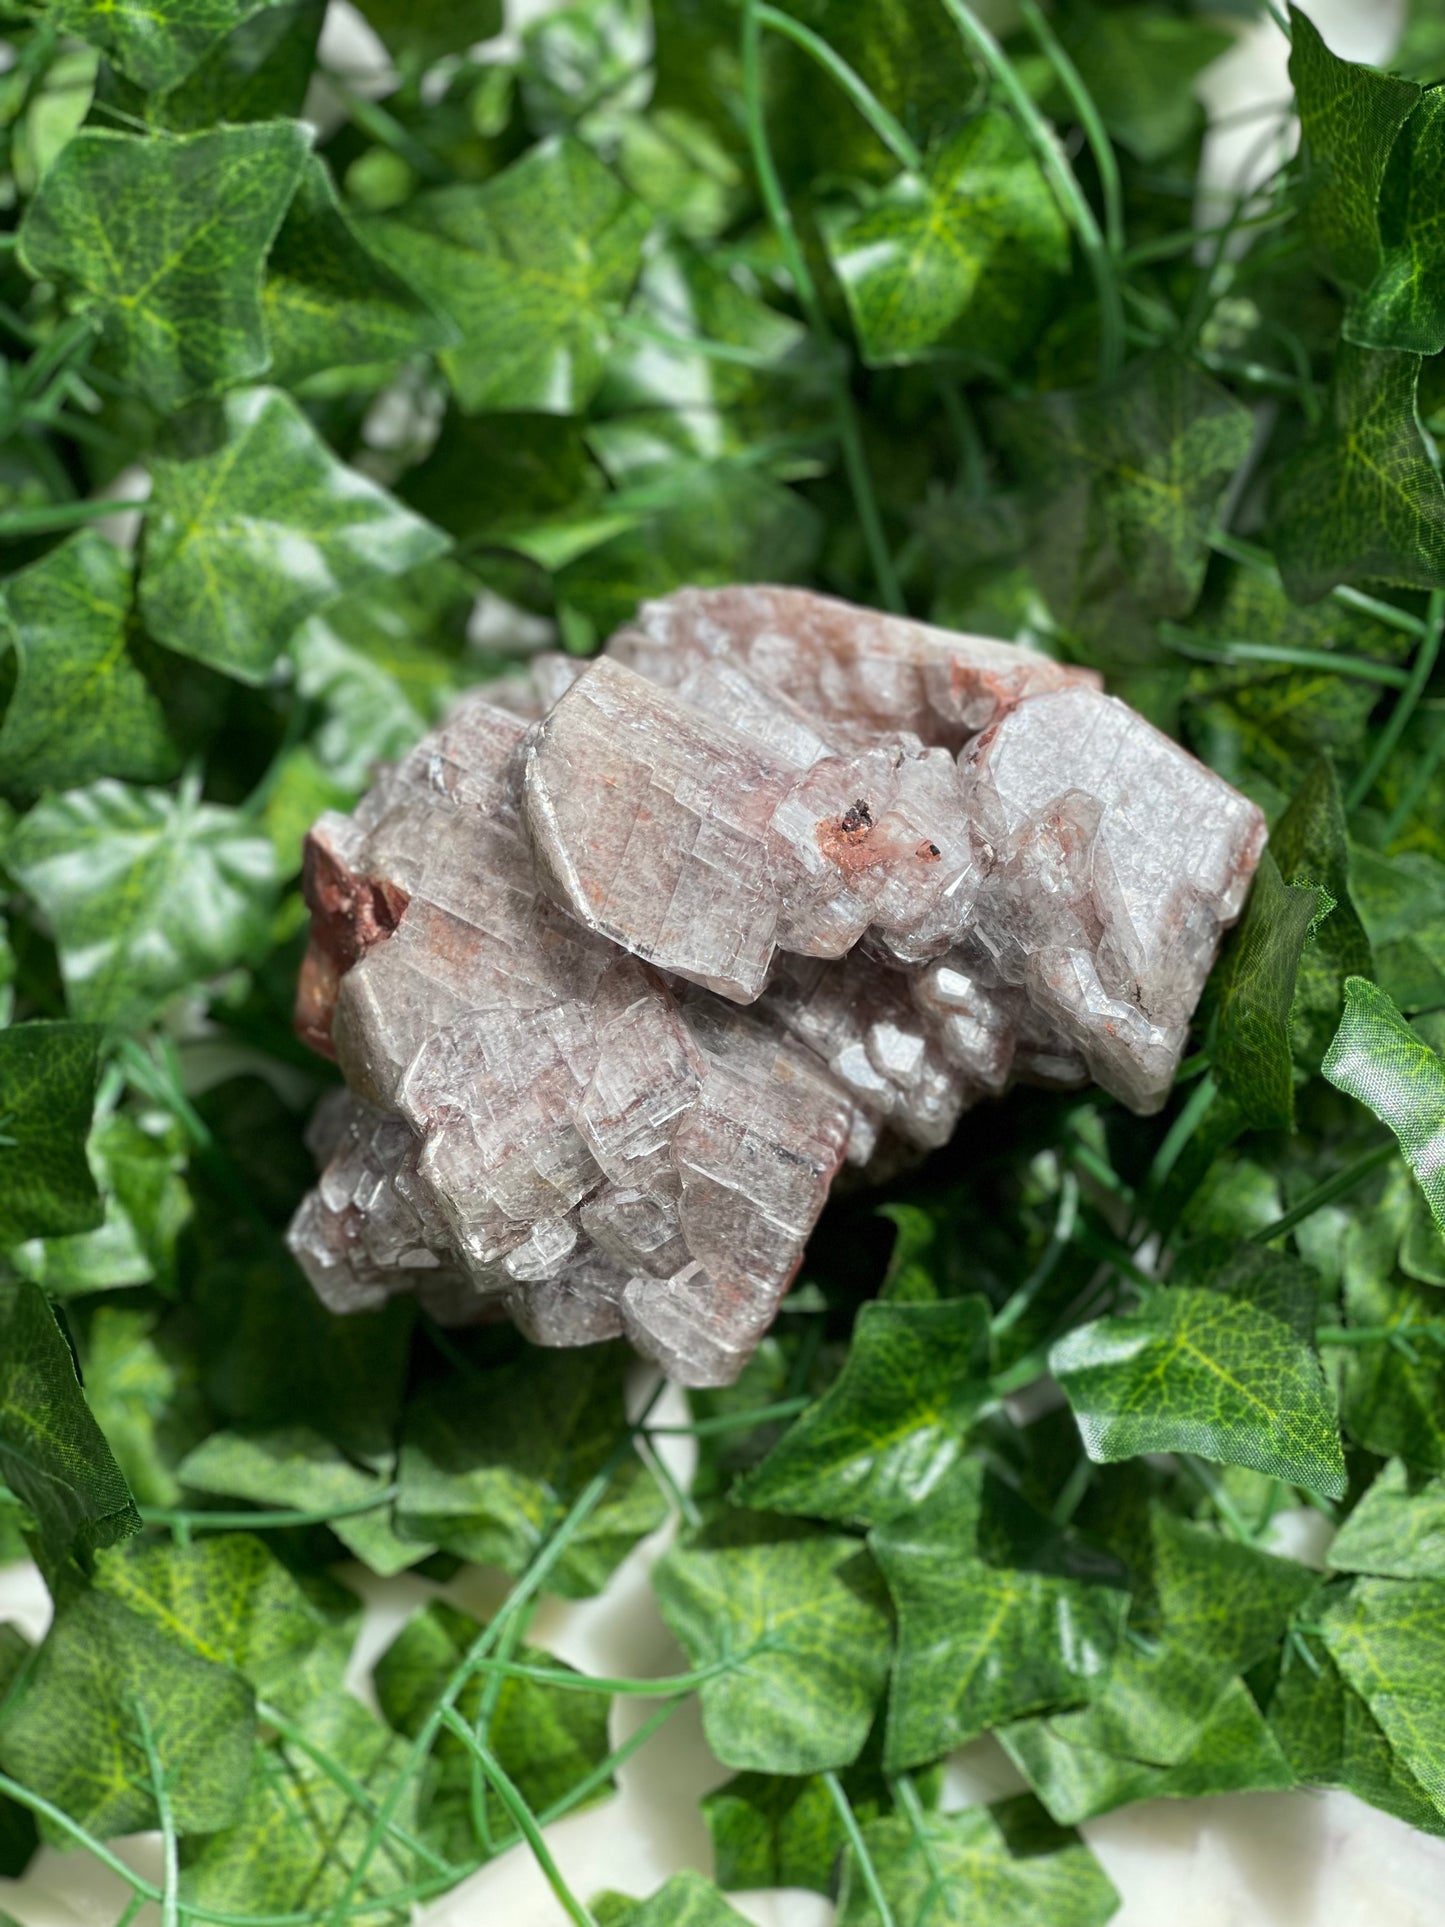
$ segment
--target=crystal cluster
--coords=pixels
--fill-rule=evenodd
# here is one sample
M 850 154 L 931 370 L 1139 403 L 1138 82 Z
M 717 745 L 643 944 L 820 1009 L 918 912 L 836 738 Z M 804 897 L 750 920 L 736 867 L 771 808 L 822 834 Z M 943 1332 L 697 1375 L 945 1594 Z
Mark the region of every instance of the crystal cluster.
M 1259 810 L 1079 671 L 1017 647 L 872 613 L 804 591 L 763 587 L 683 591 L 644 608 L 594 662 L 539 657 L 530 676 L 475 690 L 399 765 L 383 772 L 352 816 L 325 815 L 308 836 L 303 882 L 314 923 L 296 1010 L 301 1035 L 340 1062 L 348 1087 L 318 1113 L 312 1136 L 323 1176 L 292 1222 L 291 1245 L 325 1303 L 354 1311 L 409 1290 L 443 1323 L 507 1314 L 536 1342 L 571 1346 L 621 1334 L 687 1384 L 729 1383 L 772 1320 L 841 1163 L 869 1164 L 885 1139 L 927 1149 L 946 1143 L 964 1107 L 1018 1079 L 1068 1086 L 1094 1078 L 1139 1112 L 1163 1103 L 1222 930 L 1238 914 L 1266 834 Z

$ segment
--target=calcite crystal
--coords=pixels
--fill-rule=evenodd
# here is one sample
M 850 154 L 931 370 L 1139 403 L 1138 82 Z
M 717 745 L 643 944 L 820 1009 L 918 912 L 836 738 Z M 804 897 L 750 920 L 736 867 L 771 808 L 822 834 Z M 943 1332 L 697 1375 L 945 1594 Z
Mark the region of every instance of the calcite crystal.
M 314 924 L 297 1000 L 300 1034 L 339 1062 L 348 1084 L 313 1127 L 322 1177 L 293 1220 L 291 1246 L 327 1305 L 352 1311 L 409 1291 L 443 1323 L 507 1314 L 537 1343 L 573 1346 L 620 1334 L 687 1384 L 729 1383 L 773 1318 L 842 1161 L 866 1165 L 888 1138 L 924 1150 L 945 1144 L 964 1108 L 1021 1078 L 1064 1087 L 1094 1078 L 1140 1112 L 1163 1103 L 1222 928 L 1238 914 L 1265 836 L 1259 811 L 1082 673 L 1005 643 L 957 635 L 790 589 L 687 590 L 646 606 L 593 663 L 539 657 L 530 677 L 472 691 L 400 765 L 382 772 L 352 816 L 324 815 L 308 837 L 303 882 Z

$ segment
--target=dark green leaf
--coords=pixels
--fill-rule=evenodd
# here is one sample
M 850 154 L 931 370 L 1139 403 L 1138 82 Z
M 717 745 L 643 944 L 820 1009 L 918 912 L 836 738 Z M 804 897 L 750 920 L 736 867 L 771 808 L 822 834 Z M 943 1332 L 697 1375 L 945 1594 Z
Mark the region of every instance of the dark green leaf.
M 1222 1463 L 1244 1466 L 1328 1497 L 1343 1497 L 1347 1481 L 1334 1409 L 1312 1341 L 1315 1288 L 1307 1267 L 1260 1248 L 1250 1248 L 1217 1290 L 1178 1285 L 1150 1292 L 1138 1311 L 1099 1319 L 1072 1331 L 1052 1348 L 1049 1365 L 1070 1400 L 1089 1456 L 1102 1464 L 1154 1451 L 1184 1451 Z
M 1428 1202 L 1437 1226 L 1445 1232 L 1445 1164 L 1441 1160 L 1445 1137 L 1445 1061 L 1414 1031 L 1384 991 L 1361 978 L 1350 978 L 1345 985 L 1345 1016 L 1324 1060 L 1323 1071 L 1331 1083 L 1365 1105 L 1392 1130 Z
M 1445 582 L 1445 488 L 1426 448 L 1416 414 L 1418 357 L 1343 346 L 1336 355 L 1325 422 L 1277 474 L 1270 502 L 1275 554 L 1286 589 L 1298 601 L 1315 601 L 1340 583 L 1372 578 L 1404 586 L 1434 587 Z
M 43 1286 L 52 1297 L 67 1297 L 155 1281 L 164 1289 L 174 1289 L 176 1241 L 190 1214 L 189 1194 L 181 1174 L 184 1164 L 177 1126 L 144 1128 L 130 1114 L 114 1113 L 98 1119 L 89 1138 L 89 1162 L 104 1201 L 105 1220 L 96 1230 L 31 1242 L 12 1253 L 14 1267 Z
M 1373 976 L 1373 960 L 1369 941 L 1351 897 L 1350 864 L 1345 814 L 1332 764 L 1322 756 L 1312 766 L 1285 813 L 1272 828 L 1270 850 L 1286 885 L 1320 885 L 1333 905 L 1301 953 L 1290 1017 L 1291 1040 L 1298 1059 L 1311 1069 L 1318 1066 L 1336 1030 L 1343 1007 L 1343 985 L 1347 976 Z
M 839 1534 L 816 1531 L 797 1523 L 735 1514 L 669 1552 L 654 1570 L 654 1585 L 663 1615 L 695 1667 L 724 1667 L 699 1688 L 708 1744 L 721 1763 L 739 1769 L 799 1774 L 841 1767 L 856 1758 L 868 1734 L 886 1677 L 890 1645 L 888 1619 L 877 1575 L 858 1541 Z
M 199 802 L 189 790 L 178 796 L 106 781 L 41 802 L 24 818 L 11 839 L 7 861 L 11 872 L 45 912 L 57 939 L 70 1007 L 81 1017 L 123 1024 L 140 1023 L 171 995 L 250 956 L 265 944 L 275 865 L 271 847 L 238 811 Z
M 530 1348 L 515 1362 L 470 1379 L 460 1375 L 419 1395 L 407 1409 L 399 1465 L 398 1524 L 403 1533 L 517 1574 L 523 1569 L 583 1487 L 602 1467 L 616 1443 L 622 1412 L 623 1357 L 613 1349 L 550 1353 Z M 635 1541 L 661 1523 L 666 1509 L 657 1487 L 638 1459 L 629 1456 L 621 1465 L 602 1504 L 594 1510 L 550 1575 L 549 1586 L 566 1597 L 584 1597 L 596 1592 Z
M 1445 1579 L 1445 1479 L 1413 1480 L 1406 1465 L 1394 1460 L 1383 1469 L 1333 1539 L 1326 1557 L 1333 1570 L 1402 1578 Z
M 100 1032 L 87 1024 L 35 1022 L 0 1029 L 0 1247 L 31 1237 L 51 1237 L 83 1232 L 100 1225 L 104 1209 L 86 1154 L 98 1077 Z
M 1369 1232 L 1377 1228 L 1362 1218 L 1349 1228 L 1345 1242 L 1346 1307 L 1350 1324 L 1378 1330 L 1380 1341 L 1347 1348 L 1345 1352 L 1340 1409 L 1346 1429 L 1360 1444 L 1384 1457 L 1399 1456 L 1412 1466 L 1432 1472 L 1445 1472 L 1445 1354 L 1425 1337 L 1418 1345 L 1410 1335 L 1427 1331 L 1440 1312 L 1438 1292 L 1390 1273 L 1400 1224 L 1378 1226 L 1389 1233 L 1383 1266 L 1368 1251 Z M 1385 1215 L 1377 1205 L 1374 1217 Z
M 1375 960 L 1374 978 L 1387 995 L 1408 1011 L 1445 1004 L 1445 865 L 1421 849 L 1391 857 L 1355 845 L 1351 853 L 1352 885 Z
M 117 108 L 156 127 L 181 132 L 199 131 L 222 121 L 232 124 L 300 117 L 304 106 L 324 13 L 324 0 L 265 0 L 213 47 L 183 81 L 163 92 L 146 92 L 102 71 L 97 90 L 98 102 L 113 100 Z
M 1401 1580 L 1371 1577 L 1358 1579 L 1326 1611 L 1321 1622 L 1324 1642 L 1346 1681 L 1364 1698 L 1394 1750 L 1440 1812 L 1445 1817 L 1445 1637 L 1445 1583 L 1424 1579 Z
M 264 681 L 295 628 L 315 611 L 340 596 L 435 559 L 448 545 L 447 538 L 358 472 L 340 463 L 288 396 L 264 387 L 234 395 L 188 426 L 186 453 L 154 464 L 155 486 L 140 577 L 140 603 L 157 639 L 245 681 Z
M 159 410 L 173 409 L 220 386 L 255 378 L 269 365 L 260 301 L 263 260 L 302 173 L 308 138 L 298 122 L 272 122 L 153 140 L 102 130 L 85 130 L 67 144 L 27 210 L 21 229 L 21 256 L 30 271 L 72 285 L 101 321 L 119 373 Z
M 441 358 L 460 404 L 465 410 L 531 410 L 567 415 L 581 410 L 599 383 L 612 328 L 638 272 L 649 217 L 609 171 L 574 139 L 543 142 L 491 181 L 439 188 L 411 202 L 403 217 L 380 222 L 370 237 L 410 284 L 461 328 L 461 345 L 445 350 Z
M 234 1823 L 245 1800 L 255 1726 L 252 1691 L 235 1673 L 200 1657 L 104 1592 L 82 1591 L 60 1610 L 20 1694 L 0 1715 L 0 1766 L 102 1838 L 156 1826 L 155 1788 L 143 1738 L 147 1727 L 164 1777 L 173 1821 L 180 1833 L 209 1833 Z
M 1110 134 L 1141 162 L 1157 163 L 1178 149 L 1200 123 L 1201 109 L 1191 84 L 1199 73 L 1234 44 L 1232 36 L 1213 23 L 1136 6 L 1071 12 L 1062 19 L 1063 41 Z
M 28 1281 L 0 1277 L 0 1476 L 33 1516 L 43 1550 L 52 1563 L 88 1555 L 139 1530 L 140 1522 L 123 1477 L 82 1395 L 71 1353 L 41 1290 Z
M 1422 95 L 1395 142 L 1386 167 L 1379 208 L 1382 255 L 1379 271 L 1353 311 L 1348 324 L 1349 337 L 1367 347 L 1398 350 L 1429 356 L 1445 348 L 1445 183 L 1445 96 L 1433 90 Z
M 126 646 L 131 602 L 130 558 L 96 533 L 82 532 L 6 582 L 3 589 L 17 657 L 17 684 L 0 729 L 0 764 L 6 787 L 28 792 L 69 787 L 105 775 L 140 781 L 164 780 L 178 773 L 179 761 L 159 699 Z
M 862 1307 L 842 1374 L 820 1401 L 801 1416 L 764 1463 L 742 1481 L 736 1496 L 748 1506 L 879 1525 L 915 1508 L 934 1489 L 960 1457 L 973 1415 L 989 1396 L 989 1308 L 986 1299 L 975 1297 L 922 1305 L 877 1302 Z
M 1040 1710 L 1085 1702 L 1109 1669 L 1129 1604 L 1116 1567 L 1065 1538 L 972 1459 L 959 1467 L 912 1516 L 874 1531 L 869 1542 L 887 1581 L 898 1617 L 898 1649 L 890 1695 L 884 1759 L 894 1771 L 931 1760 L 991 1728 Z
M 592 1905 L 599 1927 L 746 1927 L 746 1917 L 737 1912 L 711 1882 L 698 1873 L 687 1871 L 674 1875 L 646 1901 L 638 1901 L 617 1893 L 600 1894 Z
M 166 90 L 183 80 L 226 34 L 266 4 L 266 0 L 55 0 L 48 11 L 70 32 L 101 48 L 120 70 L 145 89 Z
M 702 1811 L 711 1838 L 717 1882 L 726 1890 L 779 1887 L 803 1888 L 827 1895 L 832 1894 L 836 1867 L 846 1836 L 834 1799 L 821 1776 L 799 1777 L 744 1773 L 729 1780 L 703 1798 Z
M 86 1322 L 80 1341 L 86 1398 L 136 1499 L 142 1503 L 164 1506 L 180 1505 L 182 1496 L 174 1465 L 188 1444 L 207 1423 L 197 1393 L 195 1363 L 164 1328 L 155 1310 L 119 1305 L 97 1306 Z
M 1046 1920 L 1050 1927 L 1103 1927 L 1121 1903 L 1111 1883 L 1079 1835 L 1054 1827 L 1027 1796 L 995 1806 L 926 1816 L 919 1820 L 897 1816 L 870 1821 L 862 1834 L 897 1927 L 959 1927 L 976 1920 L 994 1927 L 1032 1927 Z M 838 1915 L 839 1927 L 879 1927 L 880 1917 L 853 1853 L 846 1859 Z
M 1218 1026 L 1213 1067 L 1221 1089 L 1251 1128 L 1288 1131 L 1294 1127 L 1294 1072 L 1290 1028 L 1302 958 L 1316 920 L 1331 913 L 1334 903 L 1325 888 L 1312 882 L 1285 883 L 1272 853 L 1266 850 L 1255 876 L 1242 922 L 1229 946 L 1220 969 Z
M 1011 364 L 1046 317 L 1069 262 L 1069 232 L 1053 193 L 1013 116 L 996 107 L 973 119 L 929 160 L 925 173 L 904 173 L 864 212 L 834 217 L 825 227 L 829 258 L 846 295 L 865 360 L 874 365 L 913 362 L 932 348 L 949 347 L 987 365 Z
M 456 341 L 456 329 L 438 317 L 404 280 L 373 255 L 355 232 L 341 208 L 326 162 L 312 155 L 269 255 L 262 301 L 273 379 L 292 386 L 308 375 L 327 368 L 393 361 L 408 355 L 427 353 Z
M 1339 58 L 1330 50 L 1310 18 L 1291 3 L 1290 75 L 1295 87 L 1303 139 L 1310 162 L 1310 198 L 1307 217 L 1312 234 L 1345 290 L 1360 293 L 1374 280 L 1381 258 L 1379 199 L 1391 148 L 1421 94 L 1417 85 Z

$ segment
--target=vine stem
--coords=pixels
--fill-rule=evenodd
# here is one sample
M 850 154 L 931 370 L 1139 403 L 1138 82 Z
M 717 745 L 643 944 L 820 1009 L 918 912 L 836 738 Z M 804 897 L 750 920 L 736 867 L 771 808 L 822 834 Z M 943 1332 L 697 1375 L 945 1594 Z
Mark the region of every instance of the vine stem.
M 492 1753 L 473 1732 L 470 1726 L 453 1707 L 447 1707 L 442 1721 L 467 1747 L 517 1825 L 543 1875 L 560 1905 L 576 1927 L 598 1927 L 594 1916 L 572 1893 L 546 1843 L 536 1820 L 520 1792 Z
M 767 132 L 761 79 L 762 0 L 744 0 L 742 28 L 742 73 L 747 130 L 761 194 L 804 315 L 819 344 L 831 350 L 834 344 L 823 303 L 800 241 L 773 156 Z M 881 599 L 893 613 L 904 613 L 905 603 L 893 558 L 887 545 L 863 445 L 861 430 L 846 375 L 833 375 L 831 383 L 836 426 L 848 479 Z
M 1125 335 L 1122 295 L 1114 258 L 1089 204 L 1050 127 L 1032 101 L 1003 49 L 964 0 L 941 0 L 967 45 L 984 63 L 1011 105 L 1075 232 L 1095 286 L 1099 309 L 1101 379 L 1107 383 L 1118 375 L 1122 367 Z
M 879 1927 L 897 1927 L 877 1871 L 846 1792 L 836 1772 L 829 1770 L 822 1775 L 823 1782 L 832 1800 L 855 1858 L 864 1884 L 879 1920 Z
M 161 1927 L 180 1927 L 178 1840 L 169 1795 L 168 1776 L 162 1764 L 148 1712 L 144 1704 L 137 1699 L 132 1704 L 155 1800 L 162 1843 L 163 1880 L 161 1894 Z
M 1353 811 L 1367 798 L 1391 757 L 1422 696 L 1437 662 L 1445 629 L 1445 591 L 1436 589 L 1430 595 L 1424 629 L 1412 666 L 1409 679 L 1384 726 L 1378 733 L 1372 753 L 1347 793 L 1345 803 L 1347 811 Z
M 1312 1190 L 1294 1206 L 1274 1221 L 1251 1235 L 1251 1242 L 1267 1244 L 1284 1235 L 1325 1205 L 1346 1194 L 1396 1155 L 1396 1146 L 1393 1140 L 1379 1145 Z
M 792 41 L 807 53 L 840 87 L 880 139 L 906 169 L 917 173 L 924 167 L 923 155 L 896 117 L 880 102 L 860 76 L 829 43 L 799 20 L 762 0 L 758 0 L 756 11 L 760 23 Z
M 1019 0 L 1021 15 L 1029 31 L 1056 74 L 1075 111 L 1098 170 L 1105 214 L 1105 240 L 1111 254 L 1118 258 L 1123 252 L 1125 240 L 1122 185 L 1116 155 L 1100 114 L 1073 61 L 1062 46 L 1036 0 Z

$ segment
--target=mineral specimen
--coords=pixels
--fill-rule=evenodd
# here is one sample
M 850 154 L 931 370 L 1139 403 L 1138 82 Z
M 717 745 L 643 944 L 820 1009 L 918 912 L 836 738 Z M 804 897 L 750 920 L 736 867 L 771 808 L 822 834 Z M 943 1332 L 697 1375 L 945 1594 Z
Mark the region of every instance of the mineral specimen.
M 1020 1078 L 1068 1086 L 1093 1076 L 1139 1111 L 1164 1101 L 1221 929 L 1237 915 L 1265 834 L 1259 811 L 1081 673 L 1025 652 L 785 589 L 685 590 L 643 610 L 592 665 L 540 657 L 530 678 L 472 692 L 400 765 L 381 774 L 352 817 L 323 816 L 308 838 L 303 882 L 314 923 L 298 996 L 298 1029 L 340 1063 L 350 1090 L 314 1126 L 322 1177 L 293 1220 L 291 1244 L 317 1291 L 335 1310 L 363 1309 L 405 1290 L 446 1323 L 507 1314 L 536 1342 L 569 1346 L 621 1334 L 687 1384 L 730 1382 L 770 1323 L 843 1159 L 866 1165 L 884 1137 L 925 1150 L 945 1143 L 964 1107 Z

